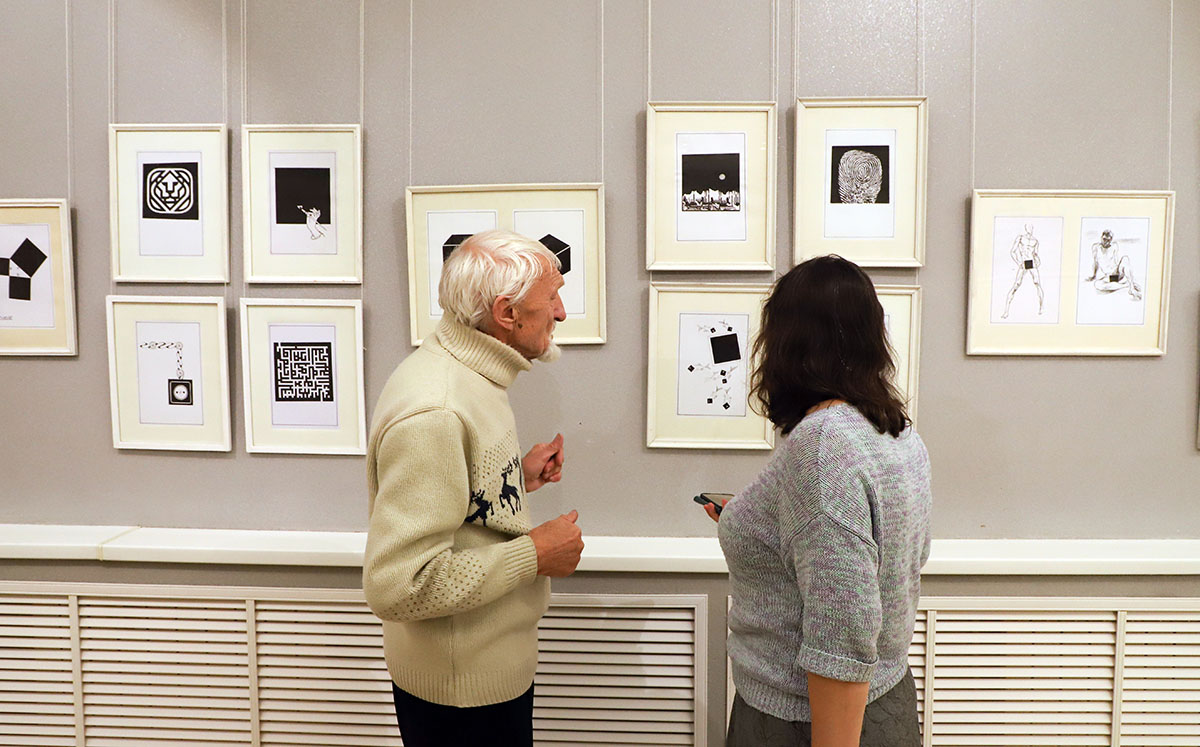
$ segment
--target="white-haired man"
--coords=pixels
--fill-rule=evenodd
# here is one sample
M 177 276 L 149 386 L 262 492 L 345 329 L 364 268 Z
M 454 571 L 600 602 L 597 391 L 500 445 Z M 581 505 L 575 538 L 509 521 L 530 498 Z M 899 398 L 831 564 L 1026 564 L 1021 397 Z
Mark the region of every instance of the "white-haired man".
M 445 313 L 435 333 L 397 367 L 384 388 L 374 413 L 367 457 L 370 516 L 363 581 L 369 607 L 384 621 L 384 644 L 401 734 L 406 747 L 532 745 L 532 681 L 537 661 L 537 624 L 548 604 L 550 576 L 567 576 L 575 570 L 583 547 L 576 510 L 531 529 L 524 501 L 526 492 L 560 480 L 564 458 L 562 434 L 521 456 L 506 390 L 519 372 L 530 369 L 532 360 L 557 357 L 552 335 L 556 323 L 565 319 L 558 261 L 542 244 L 511 232 L 492 230 L 469 237 L 443 263 L 438 300 Z

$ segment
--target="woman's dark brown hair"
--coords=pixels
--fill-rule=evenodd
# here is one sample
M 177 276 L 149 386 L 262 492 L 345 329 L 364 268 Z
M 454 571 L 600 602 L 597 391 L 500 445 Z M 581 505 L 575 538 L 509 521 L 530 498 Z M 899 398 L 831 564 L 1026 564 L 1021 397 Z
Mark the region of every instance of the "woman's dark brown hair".
M 764 307 L 761 328 L 753 347 L 757 364 L 751 378 L 751 394 L 762 406 L 761 411 L 787 436 L 813 406 L 827 399 L 841 399 L 856 407 L 880 432 L 898 436 L 909 422 L 900 396 L 891 381 L 896 367 L 886 336 L 883 311 L 869 277 L 857 265 L 836 255 L 818 257 L 799 264 L 778 280 Z

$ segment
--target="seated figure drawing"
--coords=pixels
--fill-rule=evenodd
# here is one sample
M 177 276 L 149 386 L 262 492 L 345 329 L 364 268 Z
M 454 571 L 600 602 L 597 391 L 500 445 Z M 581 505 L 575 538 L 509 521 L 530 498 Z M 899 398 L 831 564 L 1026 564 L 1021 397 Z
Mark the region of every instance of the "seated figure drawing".
M 1103 293 L 1109 293 L 1125 288 L 1134 300 L 1142 299 L 1140 286 L 1132 274 L 1130 257 L 1120 252 L 1119 242 L 1114 241 L 1112 231 L 1103 230 L 1099 241 L 1091 246 L 1093 264 L 1090 275 L 1085 278 L 1085 282 L 1091 282 L 1096 291 Z

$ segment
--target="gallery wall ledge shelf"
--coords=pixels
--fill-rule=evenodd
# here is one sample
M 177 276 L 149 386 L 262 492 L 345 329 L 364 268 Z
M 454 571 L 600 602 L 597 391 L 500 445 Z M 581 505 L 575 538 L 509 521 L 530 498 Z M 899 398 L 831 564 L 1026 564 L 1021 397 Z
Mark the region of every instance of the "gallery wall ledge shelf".
M 102 544 L 138 528 L 134 526 L 54 525 L 30 524 L 0 524 L 0 558 L 9 559 L 72 560 L 99 560 Z
M 340 567 L 361 567 L 366 539 L 365 532 L 299 531 L 167 528 L 117 526 L 0 524 L 0 560 L 88 560 L 226 565 L 276 565 Z M 935 539 L 922 575 L 1200 575 L 1200 539 Z M 717 538 L 602 536 L 586 536 L 579 572 L 727 573 L 727 569 Z
M 243 565 L 348 566 L 361 566 L 366 533 L 350 532 L 164 528 L 146 528 L 137 529 L 101 546 L 99 559 L 108 561 L 222 564 Z

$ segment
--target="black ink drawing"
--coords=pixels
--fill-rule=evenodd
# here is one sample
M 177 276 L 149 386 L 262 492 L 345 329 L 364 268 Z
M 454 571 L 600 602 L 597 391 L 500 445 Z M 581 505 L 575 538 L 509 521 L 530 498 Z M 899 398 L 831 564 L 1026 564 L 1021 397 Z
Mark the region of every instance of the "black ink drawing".
M 560 272 L 563 276 L 570 272 L 571 266 L 571 249 L 570 245 L 552 234 L 547 234 L 538 240 L 560 260 Z
M 468 238 L 473 234 L 456 233 L 449 236 L 443 243 L 442 248 L 443 262 L 449 259 L 452 252 Z
M 1128 255 L 1121 252 L 1119 242 L 1115 241 L 1111 230 L 1106 229 L 1101 232 L 1100 241 L 1091 245 L 1092 265 L 1090 274 L 1084 280 L 1091 283 L 1097 293 L 1105 295 L 1124 288 L 1134 300 L 1141 300 L 1141 287 L 1136 281 L 1131 269 L 1131 261 Z
M 305 224 L 313 241 L 324 237 L 331 222 L 331 169 L 323 167 L 278 167 L 274 169 L 275 189 L 275 219 L 278 224 Z
M 1006 297 L 1005 306 L 1001 318 L 1007 319 L 1013 299 L 1027 275 L 1031 278 L 1038 297 L 1038 315 L 1043 313 L 1044 295 L 1040 277 L 1041 259 L 1038 254 L 1039 242 L 1033 234 L 1034 228 L 1032 224 L 1025 224 L 1024 231 L 1014 239 L 1009 251 L 1009 255 L 1015 265 L 1015 274 L 1013 284 Z
M 32 300 L 32 277 L 49 257 L 42 250 L 27 237 L 18 247 L 10 258 L 0 258 L 0 276 L 8 276 L 8 296 L 10 300 L 19 300 L 28 301 Z M 14 274 L 14 268 L 24 274 Z
M 154 350 L 175 350 L 176 356 L 176 368 L 177 378 L 168 378 L 167 395 L 167 401 L 169 405 L 193 405 L 193 380 L 186 378 L 183 362 L 183 343 L 179 341 L 151 341 L 140 344 L 139 347 Z
M 332 347 L 331 342 L 275 342 L 274 347 L 275 377 L 275 401 L 280 402 L 334 402 Z
M 726 410 L 730 410 L 732 398 L 730 380 L 738 369 L 742 354 L 737 335 L 733 327 L 724 321 L 718 321 L 717 326 L 699 325 L 698 329 L 700 333 L 708 338 L 713 363 L 698 362 L 688 365 L 687 371 L 702 377 L 709 390 L 706 397 L 706 404 L 717 406 Z
M 741 158 L 740 153 L 720 153 L 716 154 L 682 154 L 682 181 L 681 208 L 685 211 L 740 211 L 742 202 L 740 188 Z
M 199 220 L 199 166 L 198 162 L 175 162 L 171 163 L 143 163 L 143 190 L 142 217 L 146 219 Z
M 510 484 L 508 478 L 515 470 L 523 482 L 523 475 L 521 472 L 521 464 L 519 458 L 513 457 L 507 465 L 502 469 L 502 476 L 503 484 L 499 496 L 499 502 L 507 507 L 514 514 L 518 512 L 521 508 L 521 501 L 520 494 L 514 485 Z
M 890 145 L 861 145 L 857 146 L 831 146 L 831 161 L 834 167 L 831 171 L 831 203 L 868 204 L 874 203 L 885 204 L 890 202 L 889 180 L 890 160 Z

